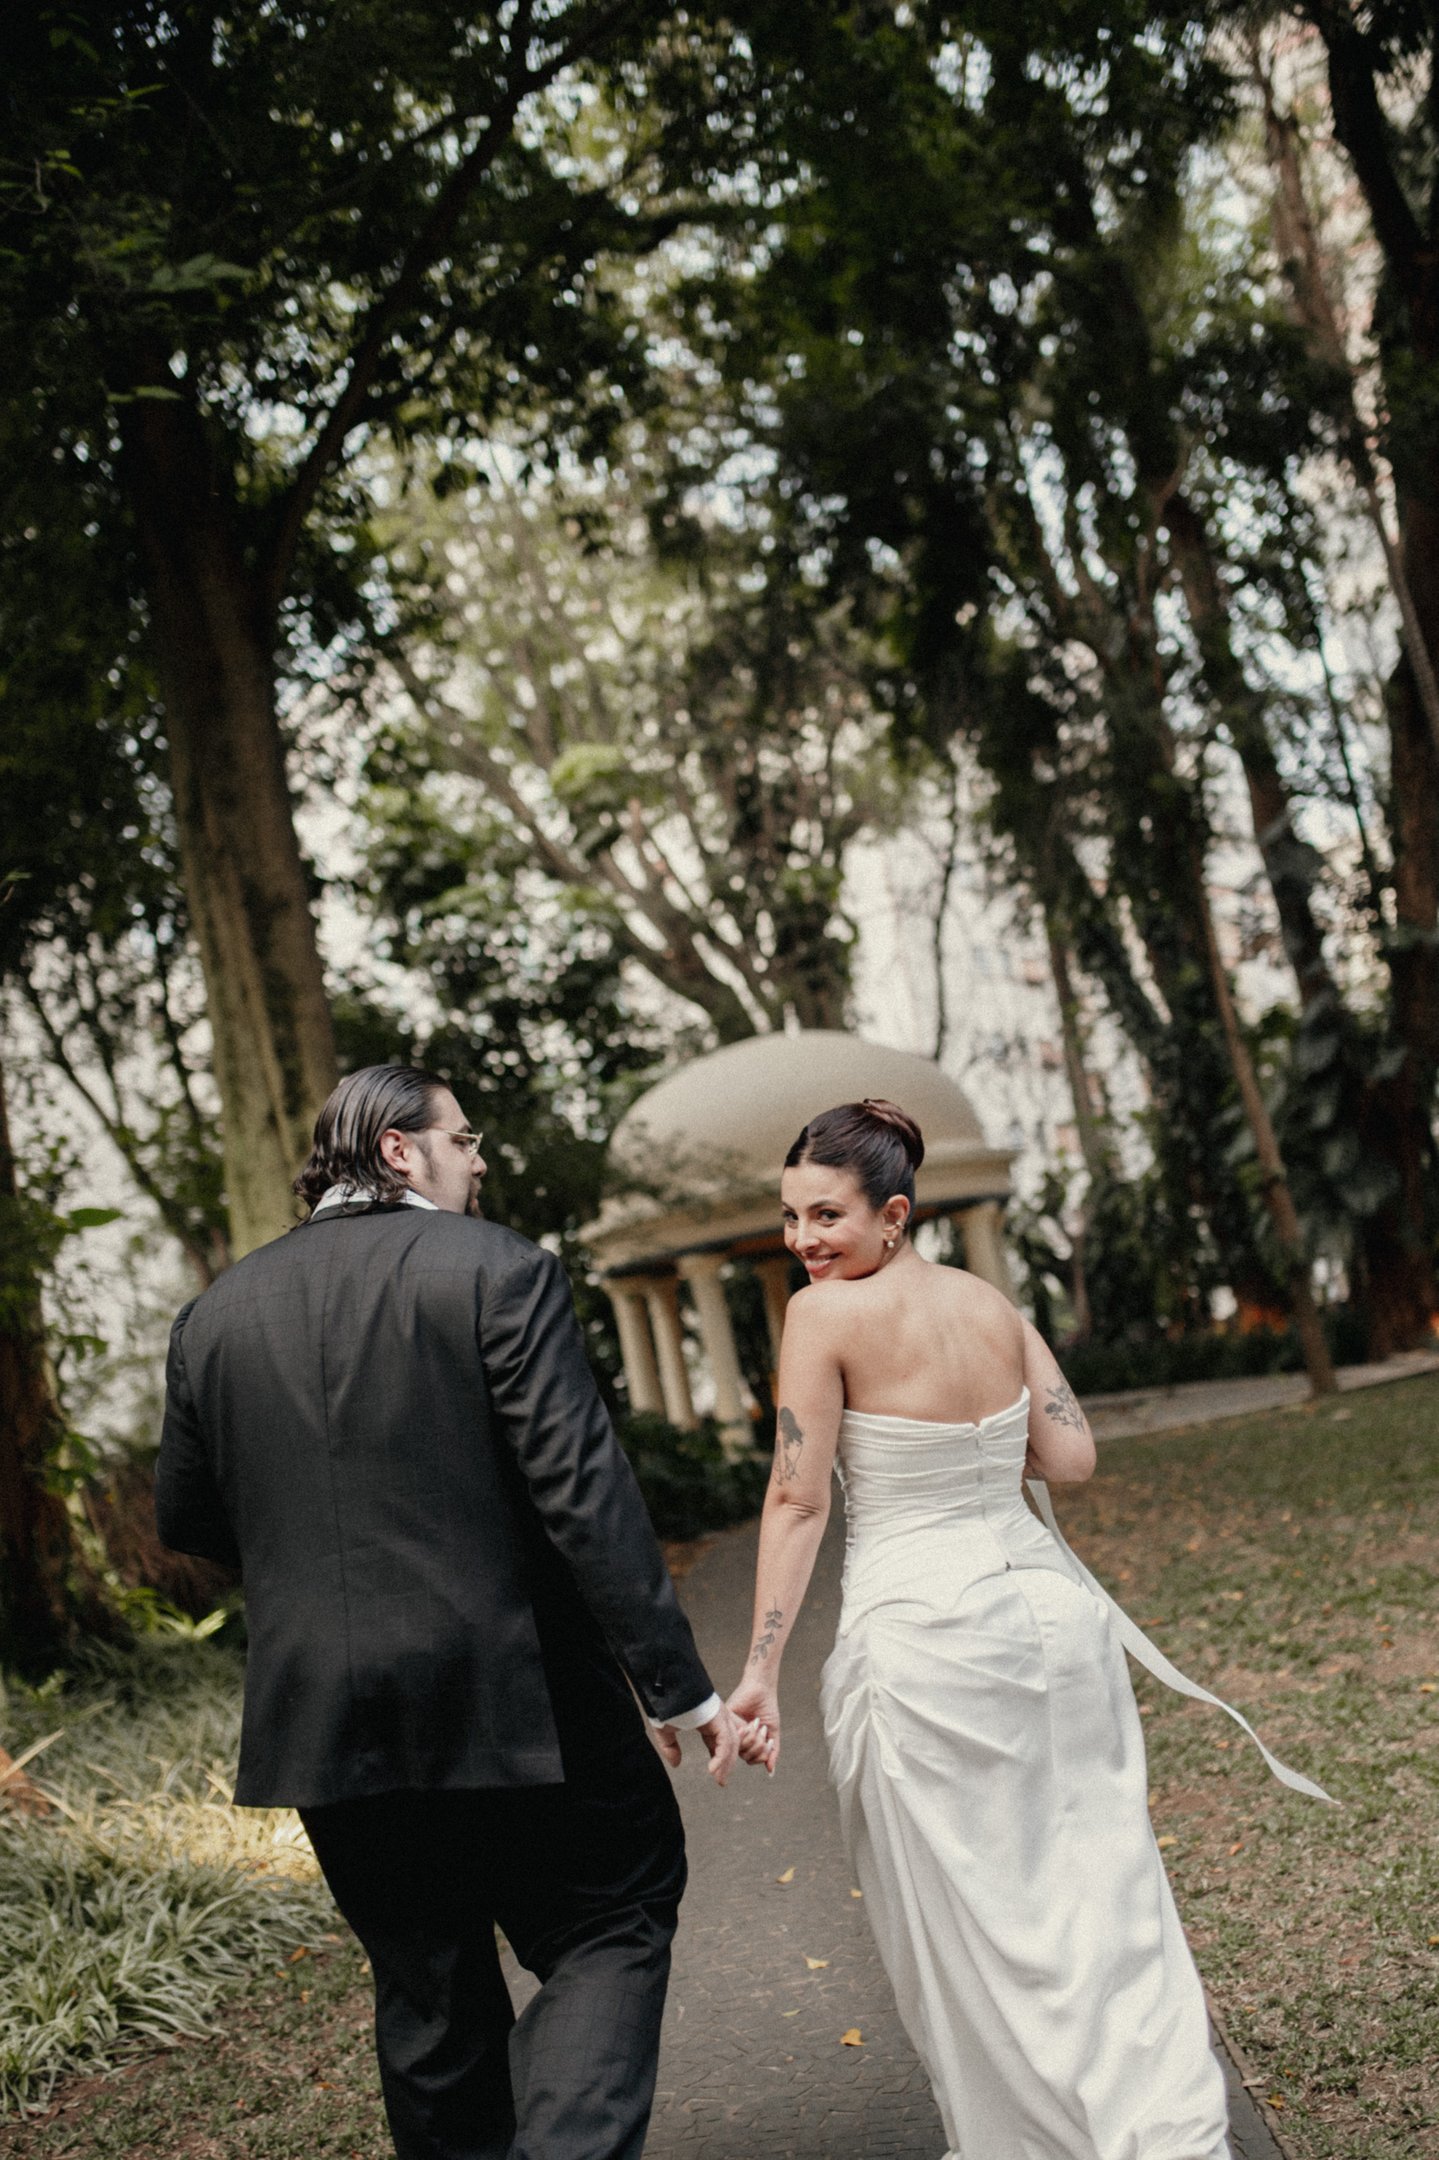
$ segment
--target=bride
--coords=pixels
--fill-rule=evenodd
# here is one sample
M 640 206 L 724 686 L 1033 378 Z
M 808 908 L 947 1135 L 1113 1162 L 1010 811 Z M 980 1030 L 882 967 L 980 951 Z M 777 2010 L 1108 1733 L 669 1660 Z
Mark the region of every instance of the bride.
M 775 1463 L 761 1529 L 752 1648 L 731 1707 L 746 1725 L 740 1752 L 773 1771 L 780 1754 L 779 1670 L 825 1528 L 835 1461 L 847 1501 L 848 1541 L 838 1638 L 824 1671 L 821 1708 L 846 1841 L 902 2018 L 934 2087 L 953 2160 L 1228 2160 L 1227 2111 L 1200 1984 L 1149 1822 L 1144 1744 L 1121 1641 L 1184 1691 L 1204 1695 L 1166 1664 L 1022 1498 L 1022 1477 L 1074 1483 L 1091 1475 L 1096 1453 L 1086 1418 L 1047 1346 L 1000 1292 L 970 1274 L 922 1260 L 907 1235 L 923 1144 L 916 1124 L 892 1103 L 873 1101 L 834 1108 L 806 1125 L 788 1154 L 781 1188 L 786 1239 L 813 1287 L 790 1303 L 783 1337 Z M 1273 1764 L 1288 1783 L 1319 1790 Z

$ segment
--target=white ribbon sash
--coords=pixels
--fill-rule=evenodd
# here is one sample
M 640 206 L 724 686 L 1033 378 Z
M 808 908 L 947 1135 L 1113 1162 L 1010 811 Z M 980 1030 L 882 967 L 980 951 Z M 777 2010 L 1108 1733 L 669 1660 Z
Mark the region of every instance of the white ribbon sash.
M 1026 1480 L 1028 1490 L 1045 1525 L 1086 1586 L 1104 1603 L 1115 1621 L 1119 1637 L 1128 1653 L 1157 1679 L 1177 1693 L 1223 1710 L 1253 1741 L 1273 1775 L 1290 1789 L 1335 1805 L 1339 1804 L 1319 1784 L 1283 1764 L 1265 1745 L 1243 1715 L 1227 1703 L 1183 1674 L 1152 1642 L 1076 1556 L 1060 1532 L 1047 1485 L 1041 1480 Z

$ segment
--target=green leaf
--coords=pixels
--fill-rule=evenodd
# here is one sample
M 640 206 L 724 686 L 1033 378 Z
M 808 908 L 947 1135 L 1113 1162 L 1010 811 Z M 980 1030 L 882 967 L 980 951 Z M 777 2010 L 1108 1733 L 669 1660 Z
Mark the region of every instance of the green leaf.
M 245 280 L 250 273 L 243 267 L 223 260 L 211 253 L 196 254 L 179 265 L 163 264 L 156 269 L 149 283 L 149 290 L 159 292 L 175 292 L 204 290 L 228 281 Z

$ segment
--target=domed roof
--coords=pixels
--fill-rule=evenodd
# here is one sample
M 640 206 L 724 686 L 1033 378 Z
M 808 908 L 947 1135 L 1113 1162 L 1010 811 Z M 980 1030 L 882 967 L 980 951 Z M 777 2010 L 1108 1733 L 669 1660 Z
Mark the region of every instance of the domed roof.
M 1011 1152 L 992 1148 L 964 1091 L 931 1060 L 840 1031 L 813 1030 L 750 1038 L 698 1058 L 665 1077 L 635 1102 L 615 1130 L 608 1159 L 612 1194 L 599 1219 L 584 1234 L 602 1265 L 636 1266 L 640 1260 L 729 1243 L 778 1243 L 778 1184 L 785 1154 L 804 1123 L 828 1107 L 870 1096 L 896 1101 L 919 1124 L 927 1151 L 915 1184 L 921 1213 L 973 1199 L 1005 1197 Z

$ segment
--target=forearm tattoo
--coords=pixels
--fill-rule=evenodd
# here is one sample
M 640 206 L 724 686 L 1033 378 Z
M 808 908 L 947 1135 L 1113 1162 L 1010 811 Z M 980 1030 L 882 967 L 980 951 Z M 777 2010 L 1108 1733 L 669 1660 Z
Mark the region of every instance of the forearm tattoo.
M 782 1484 L 793 1480 L 798 1474 L 804 1434 L 792 1411 L 782 1406 L 778 1413 L 778 1437 L 779 1445 L 776 1462 L 776 1481 Z
M 1055 1423 L 1083 1433 L 1086 1426 L 1085 1415 L 1073 1391 L 1063 1378 L 1059 1377 L 1049 1388 L 1045 1409 L 1047 1416 Z
M 784 1620 L 783 1610 L 777 1607 L 771 1607 L 764 1613 L 764 1632 L 756 1639 L 748 1661 L 752 1666 L 766 1661 L 776 1642 Z

